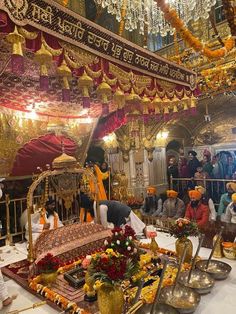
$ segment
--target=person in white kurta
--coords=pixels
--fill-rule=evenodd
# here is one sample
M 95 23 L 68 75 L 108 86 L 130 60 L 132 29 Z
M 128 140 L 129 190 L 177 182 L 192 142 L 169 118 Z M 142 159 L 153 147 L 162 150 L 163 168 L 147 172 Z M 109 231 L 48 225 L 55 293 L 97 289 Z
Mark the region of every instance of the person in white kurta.
M 233 194 L 232 195 L 232 202 L 227 206 L 225 214 L 225 222 L 230 223 L 236 223 L 236 193 L 235 193 Z
M 31 215 L 32 234 L 33 242 L 35 242 L 37 238 L 38 238 L 43 231 L 54 229 L 60 227 L 64 226 L 63 225 L 59 218 L 57 213 L 54 211 L 55 207 L 55 202 L 53 201 L 48 201 L 46 204 L 45 209 L 43 212 L 39 213 L 40 212 Z M 28 221 L 25 225 L 25 231 L 26 229 L 25 237 L 28 241 L 29 237 L 28 226 Z M 56 227 L 55 225 L 56 222 Z

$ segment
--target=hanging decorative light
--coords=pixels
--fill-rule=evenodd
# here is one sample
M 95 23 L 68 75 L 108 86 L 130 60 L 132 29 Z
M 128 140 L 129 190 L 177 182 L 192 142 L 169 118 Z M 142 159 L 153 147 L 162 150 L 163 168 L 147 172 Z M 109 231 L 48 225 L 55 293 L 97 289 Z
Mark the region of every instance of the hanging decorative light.
M 164 37 L 170 32 L 170 34 L 174 34 L 174 30 L 167 21 L 166 22 L 163 14 L 158 5 L 156 0 L 95 0 L 95 2 L 103 8 L 107 8 L 107 12 L 115 16 L 117 21 L 124 23 L 125 30 L 132 31 L 138 29 L 140 34 L 144 36 L 144 31 L 147 26 L 147 32 L 153 34 L 159 34 Z M 215 4 L 217 0 L 166 0 L 170 7 L 176 10 L 179 16 L 183 21 L 185 25 L 191 20 L 197 21 L 200 17 L 205 19 L 209 19 L 209 13 L 211 9 Z

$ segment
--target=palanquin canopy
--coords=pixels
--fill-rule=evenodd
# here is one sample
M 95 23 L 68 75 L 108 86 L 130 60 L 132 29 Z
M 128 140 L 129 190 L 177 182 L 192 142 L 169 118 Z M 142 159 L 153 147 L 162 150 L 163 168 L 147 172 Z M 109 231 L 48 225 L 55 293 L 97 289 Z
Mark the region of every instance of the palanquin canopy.
M 0 50 L 1 54 L 0 67 L 0 101 L 2 142 L 6 136 L 7 132 L 11 134 L 5 152 L 1 154 L 0 173 L 10 173 L 17 151 L 30 140 L 51 132 L 62 132 L 74 140 L 80 150 L 79 157 L 83 162 L 91 135 L 95 129 L 99 118 L 105 117 L 96 132 L 96 137 L 101 137 L 121 126 L 131 119 L 138 117 L 157 120 L 174 118 L 178 115 L 194 112 L 196 104 L 196 74 L 189 70 L 154 54 L 106 30 L 52 1 L 46 0 L 19 1 L 7 0 L 0 0 L 0 33 L 1 39 Z M 25 121 L 22 129 L 22 117 Z M 32 129 L 32 124 L 37 125 Z

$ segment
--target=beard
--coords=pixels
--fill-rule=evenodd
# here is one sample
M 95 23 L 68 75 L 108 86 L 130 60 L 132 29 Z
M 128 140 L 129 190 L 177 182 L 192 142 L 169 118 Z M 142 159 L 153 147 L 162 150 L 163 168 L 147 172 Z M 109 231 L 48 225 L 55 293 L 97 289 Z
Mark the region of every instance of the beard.
M 156 201 L 154 196 L 148 196 L 146 199 L 146 212 L 149 212 L 153 210 L 156 210 Z
M 48 208 L 47 211 L 48 216 L 50 216 L 54 215 L 54 208 Z

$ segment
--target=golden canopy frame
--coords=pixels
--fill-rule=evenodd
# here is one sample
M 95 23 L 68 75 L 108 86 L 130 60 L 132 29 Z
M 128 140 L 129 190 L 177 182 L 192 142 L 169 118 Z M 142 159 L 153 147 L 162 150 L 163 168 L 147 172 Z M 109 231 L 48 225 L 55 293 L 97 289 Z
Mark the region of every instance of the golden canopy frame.
M 31 215 L 33 211 L 34 192 L 41 182 L 46 179 L 53 178 L 61 175 L 66 174 L 70 176 L 81 175 L 86 175 L 93 183 L 94 187 L 94 191 L 92 191 L 92 195 L 93 199 L 97 200 L 98 190 L 98 186 L 96 178 L 91 169 L 80 167 L 78 163 L 77 165 L 68 167 L 65 164 L 64 167 L 60 169 L 49 170 L 43 171 L 31 185 L 28 192 L 27 197 L 27 212 L 28 226 L 29 238 L 28 261 L 33 262 L 35 258 L 33 249 L 32 226 L 31 219 Z M 76 192 L 76 194 L 80 193 L 81 186 L 76 186 L 76 189 L 71 189 L 67 191 L 73 196 Z M 96 207 L 97 216 L 96 214 L 97 219 L 97 223 L 100 223 L 100 214 Z

